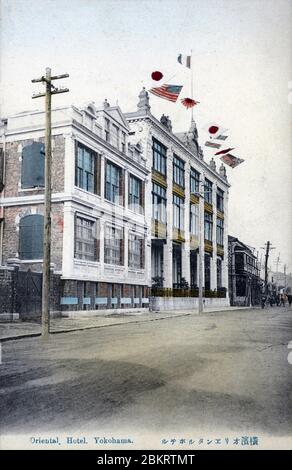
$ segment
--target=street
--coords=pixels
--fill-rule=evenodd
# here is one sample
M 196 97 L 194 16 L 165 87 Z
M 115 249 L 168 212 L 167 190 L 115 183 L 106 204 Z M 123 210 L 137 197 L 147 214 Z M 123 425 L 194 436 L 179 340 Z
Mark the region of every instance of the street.
M 199 436 L 205 433 L 218 433 L 262 435 L 280 438 L 291 436 L 291 403 L 292 364 L 288 363 L 288 344 L 292 339 L 292 310 L 287 308 L 267 308 L 184 316 L 155 321 L 127 324 L 79 332 L 53 335 L 46 343 L 40 337 L 2 343 L 2 364 L 0 368 L 1 392 L 0 408 L 1 412 L 1 434 L 6 435 L 46 433 L 91 432 L 96 436 L 129 433 L 135 438 L 135 433 L 159 434 L 161 439 L 174 434 Z

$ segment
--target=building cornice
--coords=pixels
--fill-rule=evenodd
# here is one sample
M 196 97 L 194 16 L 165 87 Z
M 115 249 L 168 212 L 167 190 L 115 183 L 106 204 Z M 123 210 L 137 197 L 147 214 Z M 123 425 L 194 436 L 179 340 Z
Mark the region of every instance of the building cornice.
M 125 113 L 126 118 L 129 122 L 150 121 L 154 127 L 155 127 L 167 138 L 171 140 L 185 152 L 200 165 L 228 188 L 231 186 L 228 181 L 221 177 L 216 171 L 212 170 L 208 164 L 203 160 L 199 158 L 190 151 L 176 135 L 169 131 L 150 113 L 146 114 L 140 114 L 139 112 L 135 113 Z

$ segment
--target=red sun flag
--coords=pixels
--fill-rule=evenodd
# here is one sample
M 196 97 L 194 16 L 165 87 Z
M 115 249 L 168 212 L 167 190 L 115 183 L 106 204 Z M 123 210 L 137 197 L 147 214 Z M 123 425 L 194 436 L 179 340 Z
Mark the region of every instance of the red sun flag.
M 182 104 L 188 109 L 193 107 L 199 103 L 199 102 L 190 98 L 185 98 L 181 100 Z
M 151 78 L 155 81 L 159 81 L 163 78 L 163 74 L 159 71 L 154 71 L 153 73 L 152 71 Z
M 208 130 L 209 134 L 213 134 L 212 135 L 217 133 L 219 129 L 219 127 L 215 126 L 210 126 Z

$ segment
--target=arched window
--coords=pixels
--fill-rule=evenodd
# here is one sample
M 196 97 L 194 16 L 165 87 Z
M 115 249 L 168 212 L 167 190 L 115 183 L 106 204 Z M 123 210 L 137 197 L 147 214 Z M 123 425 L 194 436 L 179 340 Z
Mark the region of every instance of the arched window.
M 19 255 L 20 259 L 28 260 L 35 259 L 42 259 L 43 255 L 43 237 L 44 217 L 39 214 L 34 214 L 25 216 L 20 220 L 19 229 Z
M 38 187 L 44 187 L 44 171 L 45 149 L 44 144 L 37 142 L 33 142 L 32 144 L 24 147 L 22 151 L 22 164 L 21 181 L 21 185 L 23 189 Z

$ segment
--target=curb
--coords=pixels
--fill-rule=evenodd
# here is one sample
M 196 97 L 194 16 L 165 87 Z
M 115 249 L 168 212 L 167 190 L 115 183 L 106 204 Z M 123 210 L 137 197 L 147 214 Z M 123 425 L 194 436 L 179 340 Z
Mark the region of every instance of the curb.
M 120 322 L 109 324 L 98 325 L 92 326 L 88 326 L 63 330 L 51 331 L 49 334 L 51 335 L 69 333 L 80 331 L 84 331 L 93 329 L 97 329 L 110 327 L 119 326 L 126 324 L 132 323 L 136 324 L 145 322 L 158 321 L 168 319 L 183 317 L 193 315 L 198 315 L 198 313 L 193 314 L 191 310 L 190 312 L 187 312 L 179 314 L 174 314 L 167 316 L 156 318 L 139 319 L 131 321 Z M 30 333 L 4 337 L 0 339 L 0 343 L 5 342 L 19 340 L 29 338 L 37 337 L 41 337 L 41 332 L 37 333 Z M 226 312 L 232 312 L 238 310 L 245 310 L 251 307 L 238 307 L 240 308 L 230 310 L 226 309 L 227 310 L 215 310 L 206 312 L 202 312 L 207 314 L 212 313 L 219 313 L 223 311 Z
M 128 321 L 116 323 L 99 325 L 84 327 L 74 328 L 63 330 L 51 331 L 49 334 L 51 335 L 69 333 L 80 331 L 84 331 L 93 329 L 97 329 L 117 326 L 121 326 L 127 324 L 132 324 L 132 323 L 136 324 L 146 322 L 165 320 L 165 319 L 182 317 L 191 315 L 191 313 L 186 313 L 170 316 L 158 318 L 153 318 L 138 320 Z M 37 337 L 41 337 L 41 333 L 29 333 L 27 334 L 23 334 L 19 335 L 0 338 L 0 343 L 3 342 L 13 341 L 23 339 Z

